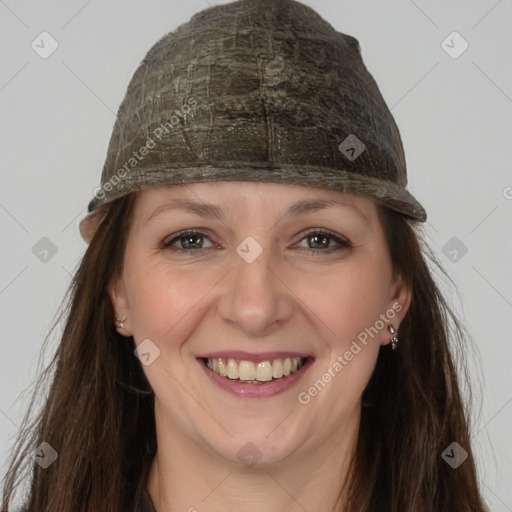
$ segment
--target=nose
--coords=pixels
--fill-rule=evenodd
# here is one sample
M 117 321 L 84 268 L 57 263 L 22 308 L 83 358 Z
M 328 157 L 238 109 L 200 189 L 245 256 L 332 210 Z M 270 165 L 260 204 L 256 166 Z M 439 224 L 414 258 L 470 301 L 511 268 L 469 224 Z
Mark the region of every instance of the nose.
M 240 252 L 233 252 L 233 268 L 222 282 L 218 304 L 218 314 L 221 319 L 248 335 L 257 337 L 268 335 L 288 322 L 292 316 L 295 309 L 291 283 L 285 281 L 290 278 L 290 272 L 285 275 L 284 266 L 269 248 L 258 247 L 263 251 L 252 261 L 243 251 L 248 246 L 239 246 Z M 253 240 L 253 246 L 249 245 L 251 252 L 255 249 Z

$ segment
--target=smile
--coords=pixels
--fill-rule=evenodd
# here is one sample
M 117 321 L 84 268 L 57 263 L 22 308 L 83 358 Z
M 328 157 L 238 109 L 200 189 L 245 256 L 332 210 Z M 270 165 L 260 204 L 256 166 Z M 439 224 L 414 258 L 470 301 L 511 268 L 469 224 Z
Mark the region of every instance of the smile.
M 273 352 L 254 354 L 241 351 L 221 351 L 195 356 L 209 381 L 219 388 L 240 398 L 271 398 L 294 388 L 313 364 L 316 359 L 312 356 L 304 354 L 285 352 Z
M 306 358 L 297 357 L 277 358 L 277 359 L 255 362 L 247 360 L 237 360 L 230 358 L 222 358 L 205 358 L 206 366 L 215 373 L 221 376 L 229 379 L 252 384 L 257 384 L 271 381 L 275 379 L 280 379 L 298 371 L 305 365 Z

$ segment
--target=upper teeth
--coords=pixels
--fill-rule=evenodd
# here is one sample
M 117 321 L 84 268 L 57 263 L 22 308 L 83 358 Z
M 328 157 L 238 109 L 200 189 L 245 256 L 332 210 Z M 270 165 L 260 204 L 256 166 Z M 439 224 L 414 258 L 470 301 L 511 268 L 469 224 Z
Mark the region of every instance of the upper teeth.
M 262 382 L 287 376 L 296 371 L 302 366 L 303 362 L 302 358 L 298 357 L 291 358 L 277 359 L 270 361 L 263 361 L 256 363 L 246 360 L 222 359 L 224 358 L 207 359 L 207 366 L 216 373 L 231 379 L 239 379 L 245 381 L 251 381 L 256 380 Z

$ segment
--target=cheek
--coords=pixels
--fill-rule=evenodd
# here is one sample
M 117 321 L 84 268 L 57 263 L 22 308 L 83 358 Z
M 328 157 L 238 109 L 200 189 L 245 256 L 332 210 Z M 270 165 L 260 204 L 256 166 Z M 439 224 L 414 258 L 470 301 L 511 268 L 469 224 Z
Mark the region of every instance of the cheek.
M 167 343 L 178 336 L 179 331 L 190 321 L 206 293 L 218 279 L 214 279 L 211 274 L 198 272 L 191 273 L 165 262 L 156 264 L 140 261 L 127 266 L 129 306 L 132 322 L 133 335 L 136 341 L 148 338 Z
M 356 404 L 373 373 L 381 345 L 387 331 L 386 325 L 380 317 L 386 310 L 389 290 L 390 268 L 382 262 L 374 261 L 373 265 L 355 266 L 349 271 L 341 273 L 332 280 L 332 289 L 330 305 L 325 310 L 330 312 L 330 321 L 336 334 L 332 338 L 330 361 L 337 361 L 335 384 L 332 390 L 336 389 L 335 398 L 332 407 L 338 407 L 341 402 L 347 407 Z
M 377 262 L 373 265 L 354 262 L 322 276 L 304 280 L 301 289 L 298 293 L 300 297 L 308 297 L 304 301 L 311 309 L 324 327 L 331 345 L 336 345 L 338 350 L 342 350 L 361 334 L 372 328 L 387 306 L 389 286 L 389 275 L 385 265 Z M 382 327 L 379 321 L 378 326 Z

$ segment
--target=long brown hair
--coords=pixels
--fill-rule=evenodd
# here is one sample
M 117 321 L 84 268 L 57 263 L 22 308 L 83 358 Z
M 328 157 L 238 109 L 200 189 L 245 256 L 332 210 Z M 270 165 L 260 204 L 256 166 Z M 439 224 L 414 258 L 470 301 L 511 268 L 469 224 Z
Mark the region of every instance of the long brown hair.
M 400 274 L 413 291 L 410 307 L 399 329 L 399 350 L 390 351 L 388 347 L 381 347 L 375 370 L 363 394 L 363 401 L 370 405 L 362 408 L 361 421 L 356 454 L 348 486 L 351 488 L 351 510 L 368 512 L 385 511 L 481 512 L 487 510 L 479 490 L 476 468 L 470 443 L 470 423 L 472 396 L 466 356 L 472 345 L 470 336 L 444 297 L 434 279 L 427 261 L 453 284 L 447 273 L 425 240 L 419 224 L 387 208 L 379 208 L 379 213 L 386 237 L 395 275 Z M 457 442 L 468 454 L 468 458 L 455 469 L 441 455 L 453 442 Z M 466 404 L 462 399 L 461 389 L 467 390 Z
M 23 472 L 30 474 L 30 487 L 24 498 L 29 512 L 109 512 L 132 511 L 136 484 L 154 457 L 156 446 L 153 394 L 139 361 L 133 354 L 134 342 L 117 334 L 113 324 L 114 313 L 106 287 L 113 278 L 120 276 L 135 196 L 131 194 L 106 205 L 107 211 L 83 257 L 63 301 L 64 306 L 43 346 L 59 321 L 65 316 L 65 326 L 54 357 L 39 378 L 5 477 L 1 512 L 7 512 L 24 476 Z M 434 281 L 426 259 L 436 260 L 432 254 L 415 229 L 415 223 L 384 207 L 379 208 L 395 272 L 401 274 L 413 290 L 412 302 L 399 331 L 399 349 L 393 352 L 382 346 L 375 370 L 363 395 L 364 404 L 356 452 L 348 482 L 349 510 L 364 512 L 486 511 L 479 491 L 469 432 L 469 405 L 462 402 L 460 377 L 468 378 L 464 361 L 468 337 Z M 58 451 L 58 458 L 46 470 L 32 460 L 32 453 L 44 441 Z M 440 455 L 454 440 L 468 452 L 468 458 L 455 470 Z M 49 390 L 39 413 L 31 422 L 29 414 L 50 377 Z

